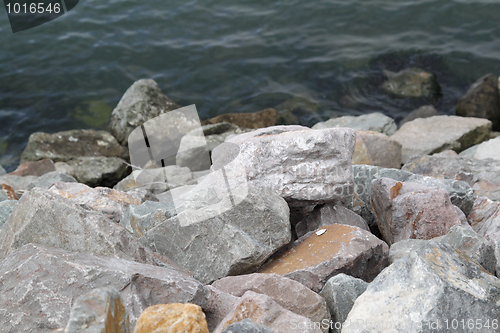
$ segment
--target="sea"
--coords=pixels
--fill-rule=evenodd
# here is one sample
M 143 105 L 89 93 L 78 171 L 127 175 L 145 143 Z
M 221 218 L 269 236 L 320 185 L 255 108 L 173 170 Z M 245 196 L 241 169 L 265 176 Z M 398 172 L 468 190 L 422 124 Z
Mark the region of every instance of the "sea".
M 283 1 L 261 0 L 147 0 L 80 0 L 76 7 L 58 19 L 28 30 L 13 33 L 5 9 L 0 7 L 0 163 L 8 170 L 14 169 L 31 133 L 40 131 L 51 133 L 73 129 L 107 129 L 111 112 L 129 86 L 140 78 L 153 78 L 165 94 L 180 105 L 195 104 L 202 119 L 230 112 L 249 112 L 296 103 L 308 106 L 298 117 L 307 126 L 337 116 L 382 112 L 398 121 L 417 107 L 432 104 L 442 114 L 454 114 L 457 101 L 474 81 L 487 73 L 500 74 L 500 1 L 486 0 L 287 0 Z M 409 67 L 418 67 L 436 74 L 442 93 L 434 98 L 394 98 L 381 89 L 385 70 L 398 71 Z

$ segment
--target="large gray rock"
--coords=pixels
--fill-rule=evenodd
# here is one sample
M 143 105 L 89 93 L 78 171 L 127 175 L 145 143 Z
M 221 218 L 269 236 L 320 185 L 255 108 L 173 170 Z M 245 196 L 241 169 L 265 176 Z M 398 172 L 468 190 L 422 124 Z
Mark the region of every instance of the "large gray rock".
M 0 230 L 1 230 L 5 222 L 8 218 L 17 204 L 19 202 L 16 200 L 5 200 L 0 202 Z
M 352 193 L 353 184 L 352 179 L 351 160 L 355 145 L 355 133 L 352 129 L 343 128 L 316 130 L 309 129 L 290 132 L 283 132 L 295 126 L 276 126 L 236 136 L 230 139 L 223 145 L 216 147 L 212 154 L 212 171 L 222 168 L 227 172 L 240 172 L 246 174 L 247 181 L 261 187 L 270 188 L 284 198 L 289 204 L 301 206 L 340 201 Z
M 128 156 L 127 150 L 118 144 L 115 138 L 109 133 L 104 131 L 88 130 L 71 130 L 52 134 L 39 132 L 31 134 L 27 146 L 21 156 L 20 164 L 31 161 L 36 161 L 44 159 L 50 159 L 55 162 L 68 161 L 74 158 L 89 156 L 120 157 L 124 158 Z
M 246 319 L 239 321 L 232 324 L 227 327 L 222 333 L 274 333 L 270 329 L 263 325 L 255 322 L 249 319 Z
M 488 139 L 491 129 L 491 121 L 484 119 L 442 115 L 425 118 L 420 118 L 406 123 L 391 137 L 402 145 L 402 160 L 404 164 L 414 155 L 432 154 L 451 149 L 457 152 L 459 152 Z
M 0 279 L 2 286 L 0 293 L 0 332 L 24 332 L 33 331 L 43 333 L 49 333 L 53 330 L 67 325 L 70 315 L 71 305 L 77 297 L 102 287 L 112 287 L 119 291 L 126 311 L 129 315 L 131 332 L 141 312 L 149 305 L 173 303 L 193 303 L 204 307 L 207 300 L 208 293 L 204 286 L 197 281 L 172 269 L 153 266 L 125 260 L 99 256 L 89 253 L 77 253 L 35 244 L 29 244 L 8 255 L 0 262 Z
M 431 156 L 415 156 L 405 164 L 402 169 L 413 173 L 438 178 L 449 178 L 457 180 L 462 180 L 468 183 L 479 196 L 485 196 L 493 200 L 500 201 L 500 161 L 490 160 L 479 160 L 468 158 L 450 158 Z
M 394 263 L 397 260 L 409 254 L 410 252 L 415 251 L 422 246 L 428 243 L 428 240 L 418 239 L 405 239 L 394 243 L 390 246 L 389 255 L 389 260 L 390 264 Z
M 389 178 L 379 178 L 372 181 L 372 191 L 371 200 L 373 212 L 377 218 L 378 227 L 385 241 L 390 245 L 404 239 L 429 239 L 444 235 L 449 231 L 452 226 L 460 225 L 465 217 L 463 213 L 451 203 L 448 192 L 442 189 L 411 182 L 399 182 Z M 462 214 L 458 215 L 457 209 Z
M 356 145 L 352 160 L 352 164 L 366 164 L 389 168 L 400 168 L 402 163 L 401 144 L 387 135 L 377 132 L 357 130 L 356 133 Z
M 370 283 L 367 289 L 356 301 L 346 320 L 342 333 L 374 332 L 377 327 L 379 332 L 470 332 L 468 325 L 470 319 L 482 327 L 476 331 L 497 332 L 498 328 L 492 328 L 492 322 L 497 323 L 500 313 L 500 280 L 487 272 L 477 263 L 462 255 L 449 245 L 434 241 L 430 242 L 412 253 L 405 258 L 397 261 L 387 268 Z M 490 328 L 484 327 L 487 321 Z M 461 326 L 463 318 L 465 327 Z
M 431 105 L 426 105 L 412 111 L 404 118 L 399 122 L 399 127 L 400 127 L 405 123 L 414 120 L 418 118 L 426 118 L 434 116 L 437 116 L 438 114 L 437 110 Z
M 147 121 L 169 111 L 181 108 L 175 103 L 162 93 L 156 82 L 150 79 L 142 79 L 137 81 L 130 87 L 129 87 L 112 113 L 110 121 L 110 132 L 118 141 L 121 145 L 126 145 L 129 135 L 133 130 Z
M 460 116 L 484 118 L 491 120 L 493 124 L 493 130 L 498 131 L 500 130 L 500 96 L 497 77 L 492 74 L 487 74 L 474 82 L 457 104 L 456 110 L 456 114 Z
M 358 130 L 364 130 L 377 132 L 385 134 L 389 136 L 395 133 L 397 129 L 397 127 L 393 119 L 378 112 L 368 114 L 359 116 L 344 116 L 336 118 L 332 118 L 324 122 L 320 122 L 314 125 L 311 129 L 322 129 L 329 128 L 346 127 Z
M 341 328 L 353 306 L 356 299 L 366 290 L 368 283 L 360 279 L 341 273 L 329 279 L 319 294 L 326 300 L 330 311 L 332 324 L 331 326 L 333 332 L 340 332 L 340 328 Z
M 76 180 L 72 177 L 60 172 L 56 171 L 55 172 L 51 172 L 39 177 L 33 176 L 20 176 L 8 175 L 0 176 L 0 184 L 6 184 L 10 186 L 16 193 L 17 197 L 21 197 L 22 194 L 36 187 L 41 188 L 47 189 L 55 183 L 57 182 L 76 183 Z
M 467 157 L 474 158 L 480 160 L 491 159 L 496 160 L 500 160 L 500 137 L 494 138 L 471 147 L 466 150 L 461 152 L 459 156 L 463 157 Z
M 123 213 L 123 215 L 120 220 L 121 224 L 138 238 L 142 237 L 146 232 L 170 218 L 174 217 L 177 213 L 174 203 L 172 202 L 165 203 L 159 202 L 146 201 L 140 205 L 129 205 Z
M 440 89 L 439 85 L 434 74 L 425 71 L 425 70 L 417 68 L 408 68 L 396 73 L 386 70 L 384 72 L 384 76 L 388 79 L 381 87 L 388 93 L 400 97 L 425 97 L 430 98 L 438 96 Z

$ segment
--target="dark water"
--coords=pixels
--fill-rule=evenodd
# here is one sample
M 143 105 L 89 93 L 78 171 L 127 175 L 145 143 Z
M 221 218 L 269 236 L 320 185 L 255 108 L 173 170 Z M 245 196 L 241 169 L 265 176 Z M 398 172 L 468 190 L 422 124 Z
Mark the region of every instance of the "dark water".
M 313 112 L 300 114 L 302 122 L 307 125 L 335 115 L 358 114 L 379 111 L 398 119 L 418 106 L 431 103 L 443 114 L 452 114 L 457 100 L 474 80 L 487 73 L 500 74 L 500 2 L 464 0 L 415 1 L 389 0 L 242 1 L 226 0 L 181 1 L 81 0 L 77 7 L 59 19 L 23 32 L 12 35 L 5 10 L 0 8 L 0 164 L 13 169 L 30 133 L 37 131 L 53 132 L 76 128 L 107 128 L 110 113 L 126 89 L 138 78 L 154 78 L 168 96 L 181 105 L 196 104 L 203 119 L 226 112 L 249 112 L 276 106 L 292 99 L 307 104 Z M 380 89 L 383 69 L 399 70 L 409 66 L 416 66 L 435 72 L 442 89 L 442 96 L 434 100 L 410 99 L 392 99 Z

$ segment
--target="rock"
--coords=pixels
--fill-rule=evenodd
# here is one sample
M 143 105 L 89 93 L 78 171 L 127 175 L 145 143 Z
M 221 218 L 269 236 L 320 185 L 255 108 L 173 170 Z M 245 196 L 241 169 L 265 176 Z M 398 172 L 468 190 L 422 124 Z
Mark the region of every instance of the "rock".
M 136 324 L 134 333 L 171 332 L 200 333 L 209 333 L 204 313 L 199 305 L 193 304 L 183 304 L 176 303 L 172 304 L 163 304 L 153 305 L 145 309 L 141 314 Z
M 203 133 L 205 137 L 206 143 L 208 147 L 209 152 L 211 153 L 215 147 L 223 143 L 227 139 L 240 134 L 250 132 L 253 130 L 251 129 L 241 128 L 233 124 L 224 122 L 214 124 L 202 126 Z M 181 149 L 182 147 L 182 139 L 181 141 Z
M 161 223 L 148 231 L 140 240 L 149 248 L 172 259 L 179 265 L 193 272 L 193 276 L 204 283 L 208 283 L 228 275 L 242 274 L 255 269 L 282 246 L 290 242 L 291 236 L 288 206 L 282 198 L 268 189 L 250 186 L 231 189 L 230 194 L 224 194 L 227 185 L 214 177 L 205 180 L 187 194 L 191 201 L 186 201 L 187 208 L 177 209 L 178 215 Z M 204 195 L 208 190 L 208 196 Z
M 135 199 L 141 204 L 147 201 L 158 202 L 159 202 L 159 200 L 156 195 L 145 189 L 143 189 L 137 188 L 139 189 L 135 189 L 128 191 L 126 193 Z
M 320 108 L 319 104 L 311 98 L 299 96 L 295 96 L 286 100 L 282 103 L 273 107 L 277 112 L 277 119 L 276 123 L 280 125 L 299 125 L 302 123 L 310 123 L 319 120 L 319 116 L 318 112 Z
M 249 319 L 245 319 L 240 321 L 239 321 L 232 324 L 227 327 L 222 333 L 274 333 L 270 329 L 263 325 L 256 323 L 253 321 Z
M 149 120 L 167 112 L 180 108 L 180 106 L 175 103 L 163 94 L 155 81 L 150 79 L 142 79 L 137 81 L 130 87 L 129 87 L 112 113 L 110 121 L 110 132 L 117 139 L 120 144 L 126 145 L 130 133 L 139 126 Z
M 450 150 L 446 150 L 438 153 L 432 154 L 432 156 L 443 157 L 457 157 L 460 155 L 455 152 L 456 151 Z M 472 147 L 471 147 L 460 153 L 461 154 L 466 151 L 472 148 Z M 472 146 L 474 147 L 476 146 Z
M 162 264 L 162 258 L 151 253 L 140 244 L 136 238 L 120 225 L 112 222 L 102 215 L 86 205 L 80 205 L 49 191 L 35 188 L 22 197 L 0 231 L 0 259 L 26 244 L 35 243 L 76 252 L 90 252 L 95 254 L 117 258 L 122 258 L 148 264 Z
M 372 211 L 370 200 L 372 191 L 371 186 L 371 181 L 375 179 L 384 177 L 393 179 L 402 182 L 410 181 L 428 186 L 442 188 L 449 192 L 451 202 L 462 210 L 465 215 L 469 213 L 474 203 L 474 192 L 466 182 L 449 179 L 437 179 L 432 177 L 428 177 L 401 170 L 362 165 L 355 165 L 352 167 L 355 185 L 355 191 L 353 195 L 352 203 L 348 206 L 356 213 L 364 218 L 370 227 L 376 226 L 376 221 Z
M 122 159 L 115 157 L 79 157 L 66 162 L 57 162 L 55 165 L 57 170 L 75 178 L 79 182 L 83 183 L 92 187 L 101 186 L 112 187 L 125 177 L 130 173 L 130 168 Z
M 400 97 L 422 97 L 433 98 L 438 96 L 440 92 L 440 88 L 438 83 L 434 74 L 425 71 L 425 70 L 417 68 L 408 68 L 396 73 L 384 69 L 384 76 L 388 79 L 381 87 L 388 93 Z
M 105 287 L 101 288 L 97 288 L 87 293 L 76 298 L 71 309 L 69 321 L 65 329 L 65 333 L 91 332 L 102 332 L 131 333 L 129 319 L 119 293 L 114 287 Z
M 298 315 L 281 307 L 268 296 L 251 291 L 247 291 L 239 300 L 233 309 L 216 328 L 213 333 L 219 333 L 226 329 L 231 325 L 245 319 L 250 319 L 255 322 L 267 326 L 273 333 L 310 333 L 314 332 L 317 333 L 322 332 L 319 328 L 319 323 L 313 323 L 308 319 Z
M 400 127 L 405 123 L 414 120 L 418 118 L 426 118 L 434 116 L 437 116 L 438 114 L 437 110 L 431 105 L 426 105 L 412 111 L 404 118 L 399 122 L 399 127 Z
M 491 120 L 493 124 L 493 130 L 498 131 L 500 130 L 500 97 L 498 85 L 498 79 L 492 74 L 487 74 L 479 79 L 474 83 L 470 87 L 465 94 L 459 101 L 456 108 L 456 114 L 465 117 L 470 117 L 485 118 Z
M 294 313 L 307 318 L 314 322 L 322 323 L 325 319 L 328 323 L 330 319 L 330 314 L 325 301 L 323 298 L 298 282 L 275 274 L 262 274 L 256 273 L 248 275 L 226 277 L 216 281 L 211 285 L 219 290 L 226 292 L 234 296 L 241 297 L 248 291 L 251 291 L 269 296 L 280 306 Z M 328 328 L 322 330 L 323 332 L 328 333 Z
M 493 200 L 500 201 L 500 162 L 493 160 L 479 160 L 467 158 L 447 158 L 431 156 L 415 156 L 404 165 L 402 169 L 418 174 L 440 178 L 448 178 L 465 181 L 473 188 L 477 195 L 481 196 L 485 196 Z
M 316 292 L 320 291 L 329 278 L 343 272 L 370 282 L 382 269 L 386 268 L 389 249 L 387 244 L 368 232 L 359 228 L 345 225 L 333 224 L 322 228 L 308 237 L 299 244 L 270 261 L 259 271 L 263 273 L 273 273 L 285 276 L 302 283 L 309 288 Z
M 311 231 L 314 231 L 322 227 L 333 224 L 339 224 L 353 226 L 369 231 L 370 230 L 365 220 L 360 216 L 340 204 L 325 204 L 316 206 L 312 212 L 308 214 L 305 218 L 296 225 L 295 229 L 296 233 L 299 238 Z
M 432 241 L 410 254 L 407 258 L 396 261 L 375 278 L 362 295 L 358 297 L 346 320 L 342 333 L 383 331 L 398 332 L 468 332 L 469 319 L 479 319 L 481 328 L 476 331 L 483 330 L 489 332 L 497 331 L 496 327 L 491 331 L 491 322 L 497 322 L 500 313 L 500 309 L 497 304 L 500 300 L 500 280 L 488 273 L 479 265 L 446 244 Z M 483 326 L 488 321 L 489 329 Z M 465 326 L 460 326 L 463 320 Z
M 329 279 L 319 294 L 325 299 L 329 308 L 333 325 L 333 332 L 340 332 L 341 326 L 345 321 L 354 304 L 355 300 L 366 290 L 368 283 L 360 279 L 341 273 Z
M 315 130 L 304 130 L 292 132 L 282 132 L 293 126 L 282 127 L 278 126 L 235 136 L 213 150 L 212 157 L 213 164 L 211 170 L 217 170 L 222 167 L 228 172 L 235 172 L 246 173 L 247 180 L 257 186 L 270 188 L 284 198 L 289 204 L 302 206 L 340 201 L 352 193 L 352 173 L 350 165 L 355 144 L 355 138 L 354 131 L 346 128 Z
M 139 205 L 129 205 L 123 213 L 123 215 L 120 220 L 121 224 L 138 238 L 142 237 L 146 232 L 170 218 L 174 217 L 177 214 L 175 206 L 173 202 L 167 203 L 147 201 Z
M 59 195 L 81 206 L 86 205 L 101 213 L 107 217 L 112 221 L 118 223 L 129 205 L 138 205 L 141 203 L 127 193 L 122 192 L 107 188 L 97 187 L 99 188 L 91 188 L 83 184 L 77 183 L 67 183 L 57 182 L 50 187 L 48 191 Z
M 400 143 L 384 134 L 375 132 L 358 130 L 356 133 L 356 145 L 352 160 L 352 164 L 366 164 L 379 166 L 389 168 L 400 168 L 402 159 L 401 150 L 402 147 Z
M 392 264 L 397 260 L 407 255 L 411 252 L 415 251 L 422 246 L 428 243 L 428 240 L 418 239 L 405 239 L 394 243 L 390 246 L 389 255 L 389 262 Z
M 85 157 L 95 157 L 99 156 L 108 157 L 119 157 L 126 158 L 128 154 L 127 150 L 121 146 L 111 134 L 105 131 L 87 130 L 72 130 L 51 134 L 39 132 L 31 134 L 27 146 L 21 156 L 21 164 L 31 161 L 36 161 L 44 159 L 50 159 L 56 162 L 63 162 L 68 161 L 74 158 Z
M 477 145 L 471 147 L 466 150 L 461 152 L 459 156 L 464 157 L 474 158 L 480 160 L 491 159 L 496 160 L 500 160 L 500 137 L 496 137 L 496 138 L 483 142 Z
M 419 155 L 432 154 L 450 149 L 459 152 L 488 139 L 491 128 L 491 123 L 489 120 L 476 118 L 467 118 L 443 115 L 426 118 L 420 118 L 406 123 L 391 137 L 402 145 L 402 160 L 404 164 L 414 155 Z
M 51 172 L 56 171 L 53 160 L 48 159 L 45 159 L 37 161 L 31 162 L 27 162 L 18 166 L 16 170 L 10 173 L 10 175 L 21 176 L 41 176 L 47 173 Z
M 0 176 L 2 176 L 6 174 L 7 173 L 5 169 L 0 165 Z
M 203 307 L 206 316 L 209 332 L 213 332 L 218 324 L 230 313 L 235 306 L 238 301 L 239 301 L 239 297 L 236 297 L 228 293 L 219 290 L 215 288 L 210 285 L 204 286 L 209 293 L 208 299 L 204 308 Z
M 346 127 L 358 130 L 372 131 L 382 133 L 391 136 L 397 131 L 397 127 L 393 119 L 381 113 L 377 112 L 359 116 L 345 116 L 331 119 L 324 122 L 320 122 L 311 127 L 314 129 L 322 129 L 329 128 Z
M 223 114 L 213 118 L 207 120 L 202 122 L 203 125 L 214 124 L 224 122 L 231 123 L 236 125 L 242 128 L 246 128 L 255 129 L 269 127 L 276 125 L 276 121 L 277 115 L 276 110 L 269 108 L 258 112 L 250 113 L 235 113 Z
M 372 181 L 372 191 L 371 200 L 373 212 L 377 218 L 378 227 L 385 241 L 390 245 L 404 239 L 429 239 L 446 234 L 452 226 L 462 224 L 461 218 L 450 201 L 449 194 L 446 190 L 434 187 L 429 187 L 421 184 L 409 182 L 399 182 L 389 178 L 380 178 Z
M 22 194 L 34 188 L 35 187 L 47 189 L 55 183 L 58 182 L 64 182 L 68 183 L 77 181 L 74 178 L 63 173 L 56 171 L 45 174 L 41 177 L 31 176 L 18 176 L 8 175 L 0 176 L 0 184 L 7 185 L 13 189 L 17 197 L 21 197 Z
M 140 314 L 146 307 L 156 304 L 179 303 L 194 303 L 202 306 L 206 303 L 208 292 L 199 282 L 172 269 L 148 265 L 126 260 L 97 256 L 90 253 L 77 253 L 35 244 L 28 244 L 6 256 L 0 263 L 0 279 L 2 283 L 0 290 L 0 327 L 7 332 L 21 332 L 34 331 L 44 333 L 60 327 L 65 327 L 70 316 L 71 303 L 77 297 L 102 287 L 113 287 L 120 292 L 124 307 L 129 316 L 132 331 Z
M 17 205 L 18 201 L 16 200 L 5 200 L 0 202 L 0 230 L 1 230 L 6 221 L 12 212 L 15 206 Z

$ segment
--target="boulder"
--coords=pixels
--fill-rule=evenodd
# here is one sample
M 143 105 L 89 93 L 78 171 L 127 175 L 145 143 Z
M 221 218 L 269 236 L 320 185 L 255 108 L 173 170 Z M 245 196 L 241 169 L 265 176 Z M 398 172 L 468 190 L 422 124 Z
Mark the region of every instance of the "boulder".
M 197 281 L 172 269 L 138 263 L 133 261 L 97 256 L 91 253 L 77 253 L 35 244 L 28 244 L 6 256 L 0 263 L 0 279 L 2 283 L 0 290 L 0 327 L 7 332 L 21 332 L 34 331 L 42 333 L 48 333 L 55 329 L 66 326 L 70 317 L 71 304 L 75 298 L 102 287 L 112 287 L 119 291 L 126 312 L 129 316 L 131 332 L 141 312 L 150 305 L 173 303 L 194 303 L 202 306 L 206 303 L 208 293 L 204 286 Z
M 27 162 L 22 164 L 18 166 L 16 170 L 10 173 L 10 175 L 21 176 L 41 176 L 47 173 L 51 172 L 56 171 L 53 160 L 48 159 L 38 160 L 40 161 Z
M 260 272 L 279 274 L 302 283 L 317 293 L 323 288 L 328 279 L 338 274 L 343 273 L 361 278 L 366 281 L 370 281 L 375 278 L 380 271 L 386 267 L 389 249 L 387 244 L 368 232 L 359 228 L 345 225 L 333 224 L 322 228 L 305 239 L 297 241 L 298 245 L 296 245 L 264 265 Z
M 325 204 L 316 206 L 306 217 L 295 226 L 296 235 L 300 238 L 309 232 L 328 225 L 335 224 L 340 224 L 358 227 L 367 231 L 370 231 L 368 224 L 363 218 L 340 204 Z
M 498 131 L 500 130 L 500 97 L 498 85 L 498 79 L 492 74 L 488 74 L 475 81 L 459 101 L 456 107 L 456 114 L 465 117 L 472 117 L 483 118 L 491 120 L 493 124 L 493 130 Z
M 68 333 L 91 332 L 104 332 L 131 333 L 129 319 L 118 290 L 113 287 L 97 288 L 87 293 L 76 298 L 71 308 L 70 317 L 64 333 Z
M 393 119 L 378 112 L 357 116 L 344 116 L 330 119 L 324 122 L 320 122 L 311 127 L 314 129 L 322 129 L 329 128 L 346 127 L 358 130 L 362 130 L 378 132 L 390 136 L 397 131 L 397 127 Z
M 401 144 L 385 134 L 369 131 L 358 130 L 356 133 L 356 145 L 352 160 L 352 164 L 366 164 L 389 168 L 400 168 L 402 163 Z
M 39 177 L 33 176 L 20 176 L 8 175 L 0 176 L 0 184 L 4 185 L 4 190 L 9 187 L 12 188 L 7 191 L 11 196 L 10 200 L 14 199 L 17 200 L 22 194 L 36 187 L 40 188 L 47 189 L 55 183 L 58 182 L 67 182 L 65 183 L 77 182 L 74 178 L 63 173 L 57 171 L 51 172 Z M 17 198 L 13 198 L 14 194 Z M 13 190 L 16 193 L 12 193 Z
M 438 96 L 440 92 L 440 87 L 434 74 L 425 71 L 425 70 L 417 68 L 408 68 L 396 73 L 384 69 L 384 75 L 387 79 L 381 87 L 389 94 L 399 97 L 420 97 L 433 98 Z
M 224 122 L 234 124 L 242 128 L 256 129 L 274 126 L 276 125 L 277 114 L 275 109 L 269 108 L 258 112 L 248 113 L 235 113 L 223 114 L 213 118 L 206 120 L 202 122 L 203 125 L 214 124 Z
M 330 314 L 325 301 L 323 298 L 300 283 L 282 276 L 274 274 L 263 274 L 255 273 L 250 275 L 232 276 L 223 278 L 214 282 L 212 286 L 222 291 L 241 298 L 247 291 L 251 291 L 269 296 L 280 306 L 294 313 L 307 318 L 314 322 L 322 323 L 323 320 L 330 321 Z M 328 333 L 328 328 L 322 330 L 324 333 Z
M 428 243 L 428 240 L 418 239 L 404 239 L 394 243 L 390 246 L 389 255 L 389 260 L 390 264 L 394 263 L 397 260 L 407 255 L 416 250 L 422 246 Z
M 496 160 L 500 160 L 500 137 L 494 138 L 471 147 L 466 150 L 461 152 L 458 156 L 472 158 L 480 160 L 491 159 Z
M 239 321 L 232 324 L 227 327 L 222 333 L 274 333 L 270 329 L 263 325 L 256 323 L 253 321 L 249 319 L 245 319 L 240 321 Z
M 431 105 L 426 105 L 412 111 L 404 118 L 399 122 L 399 127 L 400 127 L 405 123 L 414 120 L 418 118 L 428 118 L 433 116 L 437 116 L 438 114 L 437 110 Z
M 406 123 L 391 137 L 402 145 L 402 160 L 404 164 L 414 155 L 427 155 L 436 153 L 450 149 L 459 152 L 488 139 L 491 128 L 491 121 L 484 119 L 442 115 L 425 118 L 420 118 Z
M 16 200 L 5 200 L 0 202 L 0 230 L 1 230 L 3 226 L 17 204 L 19 202 Z
M 430 242 L 410 254 L 405 258 L 397 261 L 387 268 L 372 281 L 364 293 L 358 297 L 344 324 L 341 333 L 360 332 L 366 333 L 375 331 L 392 332 L 469 332 L 472 326 L 478 331 L 494 332 L 498 330 L 495 326 L 492 330 L 492 323 L 497 323 L 500 313 L 500 280 L 487 272 L 477 263 L 462 255 L 449 245 L 434 241 Z
M 128 154 L 127 150 L 121 146 L 111 134 L 105 131 L 87 130 L 70 130 L 51 134 L 39 132 L 30 135 L 27 146 L 21 156 L 21 164 L 31 161 L 36 161 L 46 159 L 50 159 L 56 162 L 63 162 L 68 161 L 74 158 L 103 156 L 104 157 L 117 157 L 126 158 Z
M 173 332 L 198 333 L 209 333 L 204 313 L 199 305 L 193 304 L 185 304 L 176 303 L 172 304 L 159 304 L 150 306 L 143 311 L 137 321 L 135 328 L 134 333 Z
M 430 239 L 447 234 L 452 226 L 461 224 L 463 213 L 451 203 L 448 191 L 435 187 L 429 187 L 421 184 L 409 182 L 399 182 L 389 178 L 380 178 L 372 181 L 372 193 L 371 198 L 372 208 L 377 220 L 378 227 L 385 241 L 390 245 L 404 239 Z M 457 209 L 462 214 L 458 214 Z
M 112 113 L 110 121 L 110 131 L 120 144 L 126 145 L 130 133 L 135 129 L 147 121 L 164 113 L 180 108 L 181 107 L 164 95 L 155 81 L 150 79 L 142 79 L 135 82 L 127 90 Z
M 302 206 L 340 201 L 352 193 L 352 178 L 351 161 L 355 143 L 355 134 L 353 130 L 344 128 L 317 130 L 304 130 L 288 132 L 294 126 L 276 126 L 236 136 L 230 139 L 225 144 L 215 148 L 212 154 L 212 170 L 224 169 L 228 173 L 245 173 L 247 181 L 261 187 L 270 188 L 284 198 L 289 204 Z
M 174 203 L 172 202 L 165 203 L 161 202 L 146 201 L 140 205 L 129 205 L 125 210 L 120 220 L 121 224 L 138 238 L 142 237 L 146 232 L 165 221 L 177 215 L 176 209 Z
M 236 304 L 239 300 L 239 297 L 236 297 L 228 293 L 219 290 L 215 288 L 210 285 L 206 285 L 205 288 L 209 292 L 208 297 L 206 304 L 203 308 L 206 316 L 209 332 L 213 332 L 215 329 L 221 322 L 232 310 Z
M 321 296 L 325 299 L 330 310 L 333 332 L 340 332 L 340 329 L 345 321 L 357 298 L 366 290 L 368 283 L 360 279 L 341 273 L 329 279 L 319 294 Z
M 251 291 L 247 291 L 238 301 L 232 310 L 215 329 L 212 333 L 219 333 L 226 329 L 231 325 L 244 319 L 248 319 L 268 327 L 273 333 L 318 333 L 322 332 L 319 327 L 321 323 L 314 323 L 310 320 L 285 309 L 279 305 L 268 296 Z

